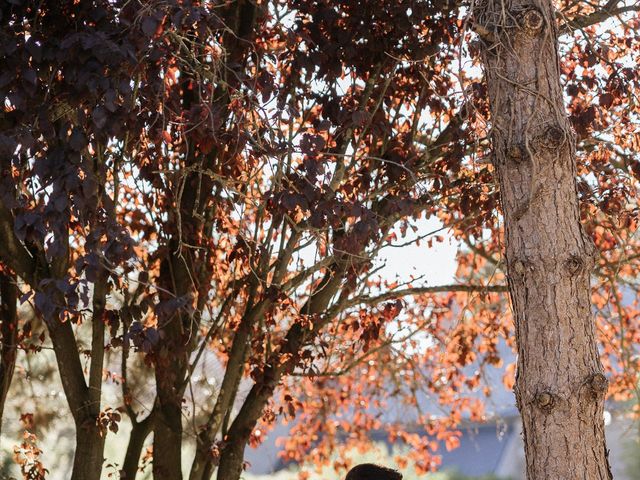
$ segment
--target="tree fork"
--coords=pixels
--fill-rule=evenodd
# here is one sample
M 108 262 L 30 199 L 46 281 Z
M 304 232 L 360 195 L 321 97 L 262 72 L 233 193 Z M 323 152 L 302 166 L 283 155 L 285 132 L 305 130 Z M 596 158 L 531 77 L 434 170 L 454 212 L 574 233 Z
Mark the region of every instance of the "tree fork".
M 575 139 L 564 109 L 560 76 L 554 8 L 550 0 L 517 1 L 489 0 L 475 3 L 474 22 L 482 29 L 483 55 L 491 111 L 494 164 L 499 182 L 505 222 L 505 239 L 509 289 L 515 318 L 518 364 L 515 392 L 523 423 L 527 476 L 530 480 L 573 479 L 608 480 L 612 478 L 605 443 L 603 413 L 607 382 L 599 359 L 590 301 L 590 273 L 593 266 L 594 246 L 580 225 L 576 184 Z

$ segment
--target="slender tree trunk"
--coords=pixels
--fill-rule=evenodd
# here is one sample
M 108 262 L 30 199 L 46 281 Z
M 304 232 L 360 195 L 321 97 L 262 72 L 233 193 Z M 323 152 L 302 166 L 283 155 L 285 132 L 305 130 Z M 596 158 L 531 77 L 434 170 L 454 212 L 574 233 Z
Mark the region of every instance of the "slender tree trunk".
M 189 477 L 189 480 L 206 480 L 210 479 L 214 469 L 213 460 L 211 453 L 211 448 L 223 424 L 225 416 L 230 415 L 242 376 L 248 351 L 248 343 L 251 333 L 251 328 L 256 316 L 262 313 L 262 308 L 260 307 L 245 315 L 235 335 L 226 368 L 224 377 L 222 381 L 216 402 L 207 422 L 203 427 L 197 439 L 197 446 Z
M 140 458 L 145 441 L 152 429 L 152 419 L 151 416 L 137 423 L 134 423 L 131 431 L 123 465 L 123 467 L 120 472 L 120 478 L 123 480 L 134 480 L 137 474 Z
M 155 480 L 182 480 L 182 408 L 183 393 L 182 384 L 186 377 L 189 349 L 188 332 L 192 329 L 197 329 L 197 325 L 191 325 L 192 317 L 181 310 L 159 318 L 159 330 L 164 338 L 162 346 L 155 354 L 155 368 L 157 408 L 154 426 L 153 451 L 153 476 Z M 161 301 L 169 301 L 173 298 L 181 298 L 188 294 L 193 285 L 188 268 L 192 267 L 191 258 L 187 255 L 183 257 L 172 253 L 161 263 L 159 283 L 166 291 L 172 291 L 175 295 L 161 294 Z M 173 242 L 169 246 L 171 252 L 176 252 L 180 246 Z
M 203 451 L 199 449 L 196 453 L 192 466 L 189 478 L 189 480 L 209 480 L 213 474 L 214 468 L 215 468 L 211 460 L 211 454 L 207 452 Z
M 283 372 L 281 368 L 272 368 L 266 369 L 269 380 L 260 384 L 254 384 L 236 417 L 232 423 L 226 436 L 226 443 L 222 452 L 217 472 L 217 480 L 240 480 L 244 465 L 244 452 L 250 436 L 258 421 L 266 404 L 271 397 Z M 203 480 L 208 479 L 203 476 Z
M 291 326 L 279 351 L 273 353 L 259 380 L 255 382 L 244 401 L 238 413 L 225 436 L 225 445 L 221 453 L 216 480 L 240 480 L 244 464 L 244 455 L 245 447 L 249 442 L 250 436 L 269 400 L 283 377 L 291 373 L 299 360 L 300 349 L 315 333 L 313 329 L 320 331 L 323 327 L 322 323 L 314 324 L 312 328 L 296 323 Z M 310 315 L 317 315 L 326 310 L 330 303 L 332 297 L 341 290 L 346 267 L 342 264 L 326 271 L 323 282 L 300 310 Z M 283 357 L 290 359 L 283 364 L 278 360 Z M 327 322 L 329 317 L 326 317 L 323 322 Z
M 500 186 L 505 223 L 506 251 L 509 285 L 516 326 L 518 365 L 515 391 L 518 407 L 522 415 L 528 480 L 590 479 L 611 479 L 604 434 L 603 411 L 607 382 L 599 359 L 590 302 L 590 277 L 595 249 L 580 224 L 576 185 L 575 139 L 565 113 L 560 81 L 554 9 L 550 0 L 487 0 L 477 2 L 474 13 L 477 29 L 486 47 L 483 53 L 492 118 L 494 162 Z
M 94 286 L 92 305 L 92 332 L 91 359 L 89 371 L 89 385 L 83 389 L 77 400 L 83 406 L 73 413 L 76 425 L 76 449 L 71 480 L 100 480 L 104 458 L 105 433 L 97 423 L 101 409 L 101 397 L 104 356 L 104 337 L 105 331 L 104 318 L 107 290 L 107 279 L 106 272 L 102 271 Z
M 199 327 L 199 319 L 180 314 L 180 320 L 169 322 L 160 328 L 165 336 L 166 356 L 171 363 L 170 369 L 163 368 L 161 358 L 156 366 L 157 397 L 159 404 L 158 416 L 154 428 L 154 479 L 182 480 L 181 466 L 182 420 L 181 404 L 190 351 L 195 347 L 189 332 Z M 219 105 L 226 109 L 231 99 L 229 93 L 230 87 L 237 86 L 239 80 L 233 69 L 244 62 L 244 58 L 251 50 L 251 41 L 255 33 L 254 29 L 260 8 L 254 0 L 239 0 L 229 3 L 219 10 L 219 14 L 227 29 L 222 42 L 226 52 L 226 64 L 232 67 L 225 70 L 226 79 L 217 88 L 219 92 Z M 170 252 L 179 252 L 183 247 L 182 241 L 195 246 L 202 240 L 204 210 L 209 200 L 217 201 L 210 194 L 214 186 L 211 178 L 194 173 L 187 176 L 186 183 L 189 187 L 185 191 L 180 203 L 183 238 L 176 235 L 170 243 Z M 207 290 L 199 291 L 199 284 L 208 286 L 211 273 L 200 264 L 201 274 L 196 274 L 201 258 L 191 257 L 186 261 L 181 253 L 166 259 L 165 273 L 160 275 L 167 281 L 164 288 L 179 297 L 198 291 L 199 302 L 206 301 Z M 191 476 L 210 476 L 212 465 L 204 453 L 202 444 L 198 446 Z M 187 165 L 204 165 L 208 169 L 215 169 L 215 165 L 223 160 L 215 152 L 197 159 L 193 151 L 193 156 L 187 159 Z M 182 71 L 183 85 L 183 109 L 188 112 L 194 99 L 194 91 L 188 87 L 190 80 L 188 71 Z
M 0 434 L 1 432 L 3 413 L 6 399 L 13 375 L 16 360 L 17 350 L 16 346 L 18 325 L 17 320 L 17 288 L 15 284 L 15 277 L 10 276 L 5 272 L 0 272 L 0 341 L 2 342 L 0 350 Z
M 154 428 L 154 440 L 153 447 L 154 451 L 153 464 L 153 473 L 154 479 L 182 480 L 182 458 L 181 454 L 182 442 L 182 419 L 180 405 L 169 400 L 163 405 L 161 398 L 158 413 Z M 155 453 L 162 452 L 161 456 Z
M 207 474 L 209 479 L 212 473 L 209 467 L 211 454 L 207 451 L 206 444 L 203 443 L 208 440 L 202 435 L 198 437 L 198 443 L 196 447 L 196 450 L 189 476 L 189 480 L 202 480 Z

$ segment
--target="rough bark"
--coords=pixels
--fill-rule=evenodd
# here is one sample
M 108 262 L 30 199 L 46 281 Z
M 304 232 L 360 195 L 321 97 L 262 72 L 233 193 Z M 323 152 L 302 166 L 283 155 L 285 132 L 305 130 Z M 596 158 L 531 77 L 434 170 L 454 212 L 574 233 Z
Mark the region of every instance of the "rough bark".
M 483 54 L 491 110 L 494 163 L 500 187 L 505 227 L 505 239 L 509 286 L 516 327 L 518 363 L 515 393 L 523 421 L 527 476 L 530 480 L 553 479 L 611 479 L 604 434 L 603 411 L 607 382 L 599 359 L 590 302 L 590 274 L 593 264 L 594 246 L 581 227 L 576 186 L 575 145 L 574 135 L 565 113 L 560 82 L 557 34 L 552 3 L 548 0 L 507 1 L 489 0 L 475 5 L 475 19 L 485 47 Z

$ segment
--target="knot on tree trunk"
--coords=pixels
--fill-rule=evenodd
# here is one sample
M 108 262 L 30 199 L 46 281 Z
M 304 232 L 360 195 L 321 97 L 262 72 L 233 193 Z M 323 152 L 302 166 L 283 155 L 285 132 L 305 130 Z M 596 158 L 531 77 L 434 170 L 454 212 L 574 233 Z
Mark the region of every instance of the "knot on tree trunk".
M 546 148 L 550 150 L 557 150 L 565 144 L 567 140 L 567 134 L 563 128 L 558 125 L 549 125 L 545 130 L 537 139 L 537 143 L 542 147 Z
M 535 395 L 534 401 L 535 405 L 541 410 L 546 412 L 551 411 L 555 403 L 555 396 L 551 392 L 547 391 L 542 391 Z
M 516 143 L 509 146 L 507 150 L 507 155 L 510 160 L 514 163 L 520 163 L 526 160 L 529 156 L 526 147 L 520 143 Z
M 595 373 L 590 376 L 588 380 L 588 384 L 592 392 L 597 395 L 606 393 L 608 389 L 608 384 L 609 384 L 608 380 L 604 374 L 600 373 Z
M 586 262 L 581 256 L 573 254 L 564 263 L 565 267 L 572 275 L 576 275 L 585 270 Z
M 531 269 L 526 260 L 516 259 L 509 268 L 509 274 L 513 280 L 522 281 L 525 279 L 526 273 L 528 269 Z
M 545 22 L 543 14 L 536 7 L 531 7 L 520 14 L 519 18 L 519 22 L 522 28 L 527 35 L 534 37 L 540 35 L 544 28 Z

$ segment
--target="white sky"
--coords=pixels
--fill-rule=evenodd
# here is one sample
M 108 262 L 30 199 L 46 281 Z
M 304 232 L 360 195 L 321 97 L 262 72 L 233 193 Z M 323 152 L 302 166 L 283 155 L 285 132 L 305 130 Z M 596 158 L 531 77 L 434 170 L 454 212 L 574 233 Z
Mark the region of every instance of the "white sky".
M 380 273 L 383 279 L 390 281 L 408 282 L 413 278 L 422 277 L 414 283 L 421 286 L 427 285 L 431 286 L 452 283 L 456 268 L 455 256 L 459 245 L 449 234 L 447 230 L 443 230 L 435 234 L 444 237 L 444 241 L 440 243 L 434 241 L 431 248 L 426 243 L 431 236 L 421 241 L 420 245 L 412 244 L 399 247 L 387 247 L 382 249 L 374 265 L 377 266 L 385 264 Z M 414 223 L 419 228 L 415 234 L 404 239 L 399 238 L 396 243 L 402 244 L 414 238 L 436 231 L 442 227 L 441 221 L 433 217 L 427 220 L 422 219 Z

